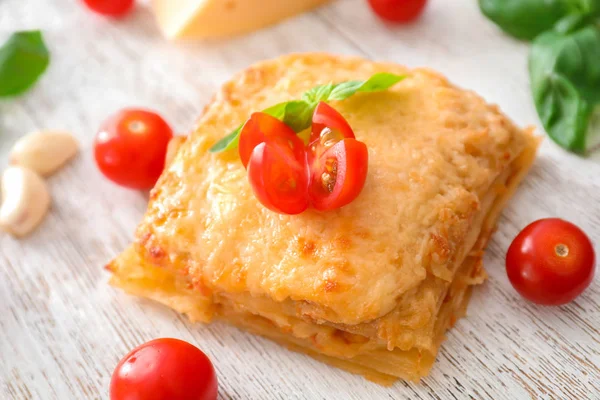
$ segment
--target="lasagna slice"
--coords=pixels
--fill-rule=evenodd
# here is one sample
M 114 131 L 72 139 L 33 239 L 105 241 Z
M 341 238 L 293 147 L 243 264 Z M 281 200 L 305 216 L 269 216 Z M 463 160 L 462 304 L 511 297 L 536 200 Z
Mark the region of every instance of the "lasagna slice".
M 180 148 L 151 193 L 149 206 L 132 245 L 108 265 L 114 285 L 133 294 L 153 299 L 188 315 L 191 320 L 206 322 L 221 319 L 329 363 L 387 385 L 399 378 L 415 381 L 428 374 L 445 333 L 465 313 L 472 287 L 486 279 L 481 257 L 500 213 L 534 160 L 539 140 L 529 130 L 520 130 L 494 106 L 486 104 L 478 95 L 455 87 L 437 73 L 421 69 L 411 70 L 398 65 L 323 54 L 298 54 L 256 64 L 226 83 L 205 111 L 196 128 Z M 299 98 L 304 91 L 322 83 L 366 79 L 378 71 L 406 75 L 405 79 L 386 92 L 360 94 L 334 104 L 369 150 L 369 170 L 364 190 L 354 202 L 338 210 L 323 212 L 310 210 L 298 215 L 280 215 L 265 208 L 255 199 L 236 151 L 210 154 L 209 147 L 249 117 L 251 113 L 283 101 Z

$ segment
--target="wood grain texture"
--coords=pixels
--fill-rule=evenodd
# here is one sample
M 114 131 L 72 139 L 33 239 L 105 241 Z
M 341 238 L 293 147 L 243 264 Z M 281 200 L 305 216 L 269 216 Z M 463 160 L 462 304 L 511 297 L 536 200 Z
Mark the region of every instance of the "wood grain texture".
M 207 326 L 192 324 L 168 309 L 126 295 L 108 286 L 104 264 L 127 245 L 147 203 L 146 195 L 121 189 L 101 178 L 94 165 L 91 151 L 94 131 L 104 117 L 121 107 L 135 105 L 158 109 L 182 134 L 189 130 L 214 91 L 235 72 L 253 62 L 291 52 L 319 50 L 436 68 L 461 86 L 475 90 L 497 104 L 521 125 L 538 124 L 529 91 L 526 67 L 527 45 L 506 37 L 480 15 L 474 0 L 432 0 L 423 18 L 413 26 L 386 27 L 371 14 L 364 0 L 340 0 L 316 11 L 244 37 L 198 44 L 172 44 L 161 38 L 148 8 L 140 5 L 131 17 L 114 23 L 91 14 L 71 0 L 0 0 L 0 37 L 16 29 L 43 28 L 52 53 L 52 63 L 45 77 L 23 97 L 0 101 L 0 165 L 5 165 L 9 148 L 18 137 L 31 130 L 45 128 L 69 129 L 78 136 L 83 148 L 78 158 L 49 181 L 54 203 L 50 215 L 33 235 L 21 242 L 0 234 L 0 399 L 107 399 L 110 376 L 119 358 L 135 345 L 157 337 L 178 337 L 198 345 L 215 361 L 222 399 L 600 399 L 600 285 L 597 279 L 579 299 L 565 307 L 547 308 L 534 306 L 521 299 L 510 286 L 504 271 L 504 253 L 514 235 L 529 222 L 545 216 L 559 216 L 577 223 L 596 241 L 600 240 L 600 154 L 584 159 L 566 153 L 546 139 L 531 174 L 504 213 L 485 258 L 490 280 L 475 292 L 467 316 L 449 334 L 430 377 L 418 385 L 401 382 L 387 389 L 288 351 L 272 343 L 221 324 Z

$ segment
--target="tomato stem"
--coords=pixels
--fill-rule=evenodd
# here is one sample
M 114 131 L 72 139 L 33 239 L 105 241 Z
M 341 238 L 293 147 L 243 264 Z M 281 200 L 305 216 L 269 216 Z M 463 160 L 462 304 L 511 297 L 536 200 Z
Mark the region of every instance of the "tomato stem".
M 560 243 L 562 244 L 557 244 L 555 247 L 555 253 L 560 257 L 567 257 L 569 253 L 569 249 L 567 245 Z
M 134 120 L 130 122 L 129 121 L 128 127 L 130 131 L 137 134 L 138 133 L 143 133 L 145 130 L 145 124 L 142 122 L 138 120 Z

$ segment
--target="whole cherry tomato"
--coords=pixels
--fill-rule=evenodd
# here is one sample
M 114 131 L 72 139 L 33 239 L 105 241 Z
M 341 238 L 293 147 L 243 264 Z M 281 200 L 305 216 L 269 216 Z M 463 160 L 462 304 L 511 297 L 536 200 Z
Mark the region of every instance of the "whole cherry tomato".
M 369 4 L 375 13 L 384 20 L 392 22 L 409 22 L 414 20 L 422 13 L 427 2 L 427 0 L 369 0 Z
M 506 268 L 509 279 L 517 291 L 524 297 L 533 302 L 544 305 L 559 305 L 567 303 L 573 300 L 587 288 L 592 280 L 595 268 L 595 253 L 591 242 L 584 232 L 572 223 L 556 218 L 549 218 L 535 221 L 522 230 L 513 241 L 508 250 L 506 257 Z
M 111 117 L 104 122 L 97 134 L 95 142 L 95 158 L 100 171 L 109 179 L 120 185 L 135 189 L 147 189 L 152 188 L 163 171 L 168 144 L 173 135 L 172 130 L 165 120 L 154 112 L 138 109 L 124 109 Z
M 124 15 L 130 11 L 133 7 L 135 0 L 83 0 L 86 5 L 92 10 L 100 14 L 113 17 L 120 17 Z
M 217 396 L 217 378 L 211 362 L 205 354 L 196 347 L 186 342 L 176 339 L 164 338 L 150 341 L 134 349 L 119 362 L 113 373 L 110 386 L 110 400 L 215 400 Z

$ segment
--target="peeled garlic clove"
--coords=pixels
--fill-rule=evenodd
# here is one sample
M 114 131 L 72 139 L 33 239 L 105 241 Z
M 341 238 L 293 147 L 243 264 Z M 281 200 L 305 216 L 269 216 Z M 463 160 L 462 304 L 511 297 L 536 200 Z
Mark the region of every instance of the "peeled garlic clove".
M 48 176 L 57 170 L 76 154 L 78 150 L 78 142 L 70 133 L 62 131 L 39 131 L 27 135 L 16 142 L 11 151 L 9 156 L 10 164 L 26 167 L 43 176 Z
M 165 165 L 169 165 L 175 156 L 181 146 L 185 141 L 187 137 L 181 136 L 174 136 L 169 142 L 167 148 L 167 150 L 165 160 Z
M 13 166 L 6 169 L 2 176 L 1 186 L 2 196 L 2 202 L 0 208 L 0 228 L 17 237 L 25 236 L 38 226 L 49 209 L 50 201 L 50 196 L 45 183 L 43 179 L 32 170 L 18 166 Z

